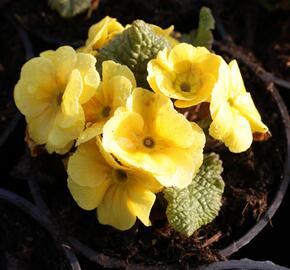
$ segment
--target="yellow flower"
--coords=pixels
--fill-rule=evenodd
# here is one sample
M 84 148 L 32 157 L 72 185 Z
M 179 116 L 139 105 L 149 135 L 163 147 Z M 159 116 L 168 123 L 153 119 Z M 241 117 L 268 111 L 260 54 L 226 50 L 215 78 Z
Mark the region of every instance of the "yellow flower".
M 113 117 L 105 124 L 103 131 L 103 144 L 106 151 L 111 153 L 119 159 L 124 165 L 138 168 L 152 174 L 162 186 L 174 186 L 182 188 L 188 185 L 199 168 L 202 162 L 203 157 L 202 153 L 205 141 L 205 137 L 203 131 L 194 123 L 191 124 L 185 117 L 174 110 L 173 105 L 169 98 L 149 91 L 141 88 L 135 88 L 131 96 L 127 102 L 127 111 L 117 111 Z
M 78 145 L 91 139 L 97 135 L 101 134 L 103 130 L 103 127 L 107 120 L 111 118 L 117 108 L 121 107 L 126 105 L 126 99 L 130 96 L 132 89 L 136 87 L 136 83 L 134 75 L 131 71 L 127 66 L 116 63 L 112 61 L 104 61 L 102 64 L 102 81 L 100 84 L 99 88 L 93 98 L 88 101 L 83 107 L 84 108 L 87 127 L 81 134 L 78 139 L 77 144 Z
M 15 102 L 19 110 L 25 115 L 28 126 L 28 131 L 32 140 L 39 144 L 44 144 L 49 153 L 56 152 L 62 154 L 68 152 L 76 139 L 84 128 L 85 120 L 82 104 L 86 103 L 94 94 L 99 84 L 100 79 L 98 73 L 95 68 L 95 58 L 89 54 L 77 53 L 70 47 L 65 46 L 53 51 L 47 51 L 40 54 L 40 57 L 33 58 L 24 65 L 21 71 L 20 79 L 15 88 L 14 95 Z
M 105 18 L 90 27 L 88 33 L 88 39 L 87 39 L 84 47 L 79 48 L 79 51 L 90 53 L 94 55 L 96 55 L 98 49 L 99 49 L 106 45 L 116 34 L 121 33 L 124 29 L 124 27 L 114 18 L 112 18 L 108 16 L 105 17 Z
M 180 43 L 179 42 L 178 40 L 172 37 L 172 34 L 174 30 L 174 26 L 172 25 L 169 27 L 165 29 L 160 28 L 159 26 L 152 24 L 150 24 L 151 27 L 155 33 L 159 35 L 164 37 L 164 38 L 168 40 L 172 47 L 173 47 Z
M 149 62 L 147 67 L 148 73 L 147 81 L 152 89 L 157 93 L 162 93 L 168 97 L 176 99 L 175 106 L 180 108 L 189 107 L 209 100 L 212 91 L 215 86 L 219 76 L 219 68 L 221 60 L 221 57 L 209 52 L 205 47 L 194 47 L 191 45 L 185 43 L 181 43 L 177 45 L 170 51 L 166 48 L 158 53 L 157 57 Z
M 240 71 L 237 62 L 234 60 L 230 62 L 229 67 L 225 62 L 222 66 L 222 78 L 220 79 L 219 86 L 213 90 L 210 106 L 210 110 L 212 118 L 212 122 L 209 131 L 211 136 L 224 142 L 231 152 L 239 153 L 249 149 L 253 139 L 252 133 L 256 132 L 263 133 L 267 132 L 268 130 L 267 126 L 261 121 L 261 117 L 255 106 L 253 101 L 249 92 L 246 91 Z
M 120 230 L 126 230 L 132 227 L 135 223 L 137 217 L 147 226 L 151 225 L 149 218 L 150 212 L 155 200 L 155 193 L 160 191 L 162 187 L 155 180 L 152 176 L 148 175 L 143 172 L 130 170 L 118 164 L 113 157 L 104 151 L 98 140 L 99 149 L 94 139 L 79 146 L 76 151 L 70 158 L 68 162 L 68 187 L 73 197 L 80 207 L 86 210 L 91 210 L 97 208 L 97 213 L 98 219 L 101 224 L 110 225 Z

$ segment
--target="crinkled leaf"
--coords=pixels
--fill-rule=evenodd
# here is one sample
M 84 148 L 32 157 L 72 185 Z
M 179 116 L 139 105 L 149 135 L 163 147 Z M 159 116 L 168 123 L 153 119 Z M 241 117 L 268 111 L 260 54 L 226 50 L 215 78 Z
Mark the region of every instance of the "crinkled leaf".
M 222 162 L 216 153 L 205 154 L 203 163 L 198 173 L 194 178 L 191 184 L 183 189 L 179 189 L 171 187 L 164 190 L 164 196 L 168 203 L 168 206 L 166 210 L 167 217 L 170 224 L 174 229 L 187 236 L 189 236 L 203 225 L 207 224 L 213 220 L 218 214 L 221 204 L 221 200 L 224 189 L 224 183 L 221 176 L 223 169 Z
M 90 7 L 91 3 L 91 0 L 49 0 L 48 2 L 51 9 L 56 10 L 62 17 L 67 18 L 72 17 L 86 10 Z
M 199 14 L 199 20 L 198 29 L 196 29 L 192 31 L 188 34 L 183 35 L 181 39 L 183 41 L 191 44 L 195 46 L 203 46 L 209 48 L 207 49 L 211 49 L 213 41 L 213 38 L 212 31 L 215 27 L 215 21 L 213 17 L 210 9 L 206 7 L 202 7 Z
M 156 57 L 158 52 L 166 47 L 170 47 L 169 42 L 163 37 L 159 35 L 154 32 L 149 24 L 147 24 L 141 20 L 137 20 L 132 23 L 132 25 L 118 35 L 110 42 L 104 47 L 100 51 L 96 56 L 97 60 L 97 69 L 101 71 L 102 62 L 108 60 L 112 60 L 121 64 L 127 65 L 133 72 L 135 76 L 137 81 L 137 85 L 147 88 L 148 84 L 146 79 L 147 75 L 147 65 L 148 61 Z

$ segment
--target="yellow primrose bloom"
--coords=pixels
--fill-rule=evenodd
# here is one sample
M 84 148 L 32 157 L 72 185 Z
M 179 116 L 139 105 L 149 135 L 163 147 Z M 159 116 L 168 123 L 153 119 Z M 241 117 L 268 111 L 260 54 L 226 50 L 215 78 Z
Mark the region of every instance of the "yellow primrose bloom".
M 106 16 L 105 18 L 90 27 L 88 33 L 88 39 L 87 39 L 84 47 L 79 48 L 79 51 L 90 53 L 94 55 L 96 55 L 98 49 L 99 49 L 106 45 L 116 34 L 121 33 L 124 29 L 124 28 L 117 20 L 117 19 Z
M 95 68 L 96 61 L 94 57 L 88 54 L 80 53 L 76 53 L 72 47 L 65 46 L 53 51 L 47 51 L 40 54 L 40 57 L 36 57 L 30 60 L 22 67 L 20 79 L 15 87 L 14 96 L 16 105 L 21 112 L 25 115 L 28 126 L 28 131 L 31 138 L 37 144 L 44 144 L 49 153 L 56 152 L 62 154 L 68 152 L 75 140 L 83 130 L 85 123 L 85 116 L 83 111 L 82 104 L 86 103 L 94 94 L 99 84 L 100 80 L 99 75 Z
M 209 131 L 211 136 L 224 142 L 231 152 L 238 153 L 247 150 L 251 145 L 253 138 L 252 133 L 256 132 L 260 133 L 264 133 L 268 131 L 267 126 L 262 122 L 261 117 L 255 106 L 253 101 L 249 92 L 246 91 L 240 71 L 237 63 L 234 59 L 228 66 L 225 62 L 222 66 L 222 77 L 219 82 L 219 86 L 213 90 L 210 106 L 210 110 L 212 118 L 212 122 Z
M 201 128 L 194 123 L 190 123 L 183 115 L 178 113 L 174 108 L 171 100 L 163 95 L 156 94 L 147 90 L 140 88 L 135 88 L 132 93 L 127 102 L 127 111 L 122 110 L 116 112 L 114 116 L 105 124 L 103 131 L 103 144 L 106 151 L 111 153 L 127 166 L 138 168 L 152 174 L 162 186 L 174 186 L 182 188 L 188 185 L 199 168 L 203 159 L 203 149 L 205 142 L 205 137 Z
M 79 146 L 76 151 L 70 158 L 68 162 L 68 187 L 73 197 L 80 207 L 86 210 L 91 210 L 97 208 L 97 215 L 100 223 L 106 225 L 110 225 L 120 230 L 126 230 L 132 227 L 135 223 L 137 216 L 144 225 L 148 226 L 152 225 L 149 219 L 150 212 L 155 200 L 155 193 L 160 191 L 162 187 L 157 183 L 153 177 L 142 172 L 138 171 L 134 171 L 124 167 L 117 163 L 113 157 L 102 149 L 102 146 L 98 140 L 92 140 Z
M 181 43 L 177 45 L 170 51 L 166 48 L 158 53 L 157 57 L 149 62 L 147 67 L 148 73 L 147 81 L 152 89 L 157 93 L 161 93 L 171 98 L 176 99 L 175 106 L 180 108 L 189 107 L 204 102 L 209 101 L 210 96 L 212 91 L 215 86 L 219 76 L 219 68 L 221 61 L 221 57 L 209 52 L 205 47 L 193 47 L 191 44 Z
M 77 144 L 78 145 L 91 139 L 97 135 L 101 134 L 103 130 L 103 127 L 107 120 L 111 118 L 117 108 L 121 107 L 126 105 L 126 99 L 130 96 L 132 89 L 136 87 L 136 83 L 134 75 L 131 71 L 127 66 L 116 63 L 112 61 L 104 61 L 102 64 L 102 81 L 98 89 L 95 94 L 83 107 L 84 108 L 87 128 L 81 133 L 78 139 Z

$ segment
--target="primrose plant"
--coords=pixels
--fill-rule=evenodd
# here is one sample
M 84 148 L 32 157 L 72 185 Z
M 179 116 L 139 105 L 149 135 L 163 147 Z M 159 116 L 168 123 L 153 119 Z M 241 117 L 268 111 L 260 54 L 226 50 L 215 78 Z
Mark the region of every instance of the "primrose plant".
M 224 185 L 221 175 L 223 170 L 219 156 L 208 148 L 204 153 L 205 144 L 210 140 L 221 141 L 231 152 L 238 153 L 245 151 L 252 145 L 253 133 L 265 133 L 269 130 L 262 121 L 249 92 L 246 91 L 237 62 L 233 60 L 228 65 L 221 56 L 210 51 L 214 22 L 209 9 L 201 8 L 199 27 L 190 34 L 182 36 L 179 41 L 173 37 L 173 26 L 166 29 L 138 20 L 124 27 L 114 18 L 106 17 L 91 27 L 88 32 L 88 38 L 83 47 L 76 50 L 68 46 L 44 52 L 27 62 L 22 69 L 20 79 L 15 87 L 14 96 L 16 105 L 26 118 L 28 135 L 35 144 L 45 148 L 50 153 L 67 154 L 67 185 L 72 196 L 79 206 L 86 210 L 96 209 L 98 221 L 102 224 L 110 225 L 120 230 L 127 230 L 135 224 L 137 218 L 146 226 L 150 226 L 150 212 L 156 200 L 156 193 L 162 193 L 167 202 L 166 215 L 171 226 L 184 235 L 189 236 L 201 226 L 210 222 L 216 217 L 220 208 Z M 185 117 L 184 111 L 191 111 L 199 115 L 205 115 L 196 122 L 190 121 Z M 208 125 L 200 125 L 204 121 Z

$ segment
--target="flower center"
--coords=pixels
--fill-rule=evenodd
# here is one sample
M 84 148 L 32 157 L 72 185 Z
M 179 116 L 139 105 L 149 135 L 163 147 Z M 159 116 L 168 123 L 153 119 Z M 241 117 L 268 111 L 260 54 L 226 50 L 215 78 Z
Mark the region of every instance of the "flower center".
M 62 93 L 58 95 L 56 99 L 57 101 L 57 105 L 59 105 L 60 106 L 62 102 L 62 98 L 63 94 Z
M 113 173 L 114 179 L 118 181 L 116 182 L 126 182 L 127 180 L 127 173 L 125 171 L 121 170 L 114 170 Z
M 182 82 L 180 85 L 180 89 L 184 92 L 190 92 L 191 88 L 190 84 L 186 82 Z
M 102 111 L 101 113 L 104 118 L 108 117 L 110 114 L 111 108 L 109 106 L 105 106 Z
M 153 148 L 155 144 L 154 140 L 152 138 L 148 137 L 146 137 L 143 141 L 143 145 L 148 148 Z

